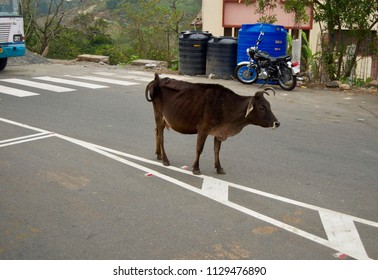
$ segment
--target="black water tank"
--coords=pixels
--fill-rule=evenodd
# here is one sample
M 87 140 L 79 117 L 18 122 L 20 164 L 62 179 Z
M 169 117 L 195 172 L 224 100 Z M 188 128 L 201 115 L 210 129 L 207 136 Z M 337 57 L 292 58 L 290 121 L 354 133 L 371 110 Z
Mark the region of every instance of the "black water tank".
M 237 54 L 238 42 L 236 38 L 232 37 L 215 37 L 208 41 L 207 55 L 206 68 L 206 75 L 208 76 L 211 74 L 215 75 L 215 78 L 226 79 L 231 79 L 234 73 L 236 65 L 237 59 Z
M 179 40 L 179 73 L 185 75 L 206 75 L 206 66 L 207 44 L 212 36 L 212 34 L 207 32 L 199 31 L 186 31 L 180 33 Z

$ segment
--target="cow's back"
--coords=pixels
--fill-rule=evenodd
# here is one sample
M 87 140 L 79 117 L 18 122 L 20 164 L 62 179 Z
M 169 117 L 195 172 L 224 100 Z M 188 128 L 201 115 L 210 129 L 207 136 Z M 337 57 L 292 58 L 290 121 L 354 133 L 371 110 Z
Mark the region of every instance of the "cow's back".
M 160 80 L 158 87 L 154 88 L 154 98 L 153 102 L 155 112 L 161 113 L 168 125 L 173 129 L 181 133 L 188 134 L 197 134 L 198 128 L 207 129 L 218 125 L 224 121 L 233 109 L 233 102 L 242 98 L 229 89 L 217 84 L 192 83 L 184 81 L 180 81 L 173 79 L 165 78 Z

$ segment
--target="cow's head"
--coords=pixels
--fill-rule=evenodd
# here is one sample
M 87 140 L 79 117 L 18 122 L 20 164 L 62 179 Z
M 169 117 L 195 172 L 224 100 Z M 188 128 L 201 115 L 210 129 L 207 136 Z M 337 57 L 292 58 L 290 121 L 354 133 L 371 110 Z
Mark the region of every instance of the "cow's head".
M 266 90 L 271 90 L 275 94 L 274 88 L 269 87 L 262 90 L 257 91 L 253 97 L 251 97 L 247 108 L 245 116 L 251 124 L 258 125 L 258 126 L 276 128 L 280 126 L 280 123 L 271 111 L 270 104 L 265 98 L 264 94 L 270 95 Z

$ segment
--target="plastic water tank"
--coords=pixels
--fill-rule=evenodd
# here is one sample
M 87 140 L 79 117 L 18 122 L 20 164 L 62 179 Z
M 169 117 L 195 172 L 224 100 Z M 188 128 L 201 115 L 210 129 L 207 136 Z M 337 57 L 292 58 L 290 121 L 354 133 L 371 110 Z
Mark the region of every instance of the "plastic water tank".
M 255 45 L 261 31 L 264 32 L 263 39 L 259 45 L 259 49 L 268 52 L 271 56 L 276 57 L 286 55 L 287 45 L 287 32 L 283 26 L 270 24 L 263 24 L 260 23 L 256 24 L 243 24 L 241 29 L 239 30 L 237 62 L 248 61 L 249 59 L 245 50 L 250 47 Z
M 232 37 L 214 37 L 208 41 L 207 53 L 206 66 L 206 75 L 214 74 L 216 78 L 225 79 L 230 79 L 234 73 L 236 65 L 237 53 L 237 46 L 238 42 L 236 38 Z
M 207 32 L 201 31 L 186 31 L 180 33 L 179 40 L 179 70 L 180 74 L 187 75 L 202 75 L 206 74 L 206 67 L 207 45 L 208 41 L 212 38 L 212 34 Z

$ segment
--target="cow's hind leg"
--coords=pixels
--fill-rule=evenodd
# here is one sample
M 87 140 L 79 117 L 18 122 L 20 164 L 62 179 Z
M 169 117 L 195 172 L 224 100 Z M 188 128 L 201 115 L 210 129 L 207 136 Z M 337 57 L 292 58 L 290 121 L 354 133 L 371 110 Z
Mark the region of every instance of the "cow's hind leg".
M 202 152 L 207 138 L 207 134 L 198 132 L 197 140 L 196 153 L 196 159 L 193 165 L 193 174 L 198 175 L 200 175 L 201 174 L 199 166 L 199 162 L 200 156 Z
M 157 155 L 157 159 L 160 160 L 162 160 L 161 150 L 160 139 L 160 135 L 159 137 L 160 132 L 159 132 L 158 128 L 155 129 L 156 135 L 156 150 L 155 154 Z
M 215 166 L 216 170 L 218 174 L 225 174 L 225 172 L 220 163 L 219 154 L 221 146 L 221 141 L 215 137 L 214 138 L 214 148 Z
M 155 115 L 156 129 L 156 151 L 157 159 L 163 161 L 163 165 L 168 166 L 170 165 L 169 161 L 165 152 L 164 143 L 164 129 L 166 125 L 162 115 Z

